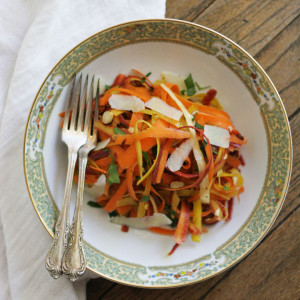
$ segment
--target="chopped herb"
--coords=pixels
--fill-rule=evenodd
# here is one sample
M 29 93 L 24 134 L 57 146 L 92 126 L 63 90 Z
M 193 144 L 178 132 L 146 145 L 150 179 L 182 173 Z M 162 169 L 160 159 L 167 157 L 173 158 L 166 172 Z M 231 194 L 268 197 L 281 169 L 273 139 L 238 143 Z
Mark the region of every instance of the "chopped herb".
M 107 174 L 108 180 L 107 178 L 109 185 L 110 185 L 114 183 L 120 183 L 120 177 L 119 179 L 118 169 L 116 165 L 114 164 L 113 159 L 111 155 L 108 156 L 111 158 L 111 162 L 108 169 Z
M 204 129 L 204 127 L 198 123 L 196 121 L 195 127 L 199 129 Z
M 170 209 L 166 209 L 167 213 L 166 216 L 173 222 L 169 225 L 173 228 L 176 227 L 178 223 L 178 219 L 176 217 L 176 212 Z
M 226 191 L 230 188 L 229 187 L 225 185 L 224 187 L 224 191 Z
M 214 150 L 211 151 L 215 154 L 218 154 L 218 151 Z
M 115 211 L 112 212 L 108 214 L 110 215 L 108 216 L 113 217 L 118 216 L 118 213 Z
M 185 95 L 185 90 L 182 90 L 179 92 L 183 95 Z
M 197 81 L 195 81 L 195 86 L 197 87 L 198 91 L 204 90 L 209 88 L 212 86 L 208 85 L 208 86 L 201 87 Z
M 150 166 L 150 159 L 148 153 L 144 151 L 142 151 L 142 154 L 147 166 Z
M 96 202 L 92 201 L 88 201 L 88 203 L 87 204 L 92 207 L 98 208 L 102 208 L 103 207 Z
M 121 135 L 125 135 L 125 134 L 120 128 L 116 127 L 113 129 L 114 133 Z
M 105 85 L 105 89 L 108 90 L 112 87 L 109 85 Z
M 194 81 L 191 74 L 189 74 L 189 75 L 184 81 L 186 85 L 187 89 L 187 95 L 190 96 L 194 95 L 196 93 L 196 89 L 195 86 Z
M 103 149 L 102 151 L 106 152 L 110 152 L 110 149 L 108 148 Z
M 174 210 L 167 208 L 166 211 L 171 215 L 176 216 L 176 212 Z
M 208 157 L 206 155 L 205 146 L 201 143 L 200 145 L 200 149 L 202 153 L 205 158 Z
M 192 121 L 194 121 L 196 117 L 196 114 L 195 114 L 192 119 Z M 198 124 L 198 123 L 197 122 L 197 124 Z
M 142 196 L 141 200 L 142 202 L 146 202 L 150 200 L 150 196 L 148 195 L 149 196 L 143 195 L 145 196 Z
M 147 77 L 148 77 L 153 73 L 151 72 L 150 72 L 146 74 L 144 78 L 143 76 L 140 82 L 143 84 L 145 81 Z
M 196 82 L 194 82 L 196 87 L 197 87 L 198 90 L 201 90 L 201 88 L 199 84 L 195 81 Z
M 200 86 L 196 81 L 194 82 L 196 86 L 199 91 L 205 89 L 209 88 L 212 86 L 200 87 Z
M 204 138 L 202 142 L 200 145 L 200 149 L 202 152 L 204 157 L 206 158 L 207 156 L 205 148 L 206 148 L 207 142 Z
M 157 156 L 157 145 L 156 145 L 153 147 L 152 147 L 151 151 L 152 149 L 152 154 L 154 158 Z
M 127 125 L 121 122 L 120 125 L 120 127 L 125 128 L 127 128 Z

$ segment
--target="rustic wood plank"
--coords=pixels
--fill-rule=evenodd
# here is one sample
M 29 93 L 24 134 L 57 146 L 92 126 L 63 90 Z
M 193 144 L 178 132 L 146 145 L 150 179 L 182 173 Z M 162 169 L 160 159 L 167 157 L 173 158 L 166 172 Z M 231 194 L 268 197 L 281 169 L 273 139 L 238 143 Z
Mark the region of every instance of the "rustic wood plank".
M 118 295 L 122 295 L 122 299 L 134 299 L 153 300 L 151 299 L 164 300 L 169 298 L 176 299 L 184 299 L 195 300 L 200 298 L 204 295 L 215 285 L 219 282 L 226 273 L 224 273 L 211 279 L 201 283 L 183 287 L 179 288 L 165 289 L 154 289 L 154 290 L 135 288 L 117 284 L 107 292 L 103 295 L 97 299 L 105 300 L 114 299 L 120 299 Z M 97 298 L 91 298 L 92 300 Z
M 300 295 L 300 271 L 299 267 L 300 261 L 300 241 L 299 237 L 300 223 L 300 205 L 294 213 L 282 223 L 280 227 L 267 238 L 267 242 L 262 244 L 250 255 L 241 263 L 214 289 L 202 299 L 220 299 L 224 300 L 229 299 L 299 299 Z
M 215 0 L 206 0 L 202 1 L 192 0 L 188 1 L 176 0 L 167 0 L 166 7 L 166 18 L 171 18 L 184 20 L 188 21 L 192 21 L 207 9 Z
M 211 5 L 198 17 L 193 21 L 195 22 L 215 30 L 227 36 L 244 48 L 251 54 L 254 55 L 265 46 L 280 32 L 291 22 L 297 17 L 300 11 L 300 2 L 296 0 L 284 0 L 280 1 L 270 0 L 251 1 L 245 0 L 239 0 L 229 1 L 223 0 L 221 1 L 216 1 Z
M 255 56 L 255 58 L 267 72 L 271 79 L 274 83 L 280 94 L 284 103 L 288 116 L 294 113 L 299 105 L 300 93 L 300 38 L 299 34 L 300 22 L 300 16 L 299 16 L 288 26 L 274 39 Z
M 86 298 L 89 300 L 97 300 L 101 298 L 103 296 L 112 288 L 117 284 L 113 282 L 105 279 L 103 278 L 96 278 L 98 279 L 93 279 L 89 280 L 86 286 Z

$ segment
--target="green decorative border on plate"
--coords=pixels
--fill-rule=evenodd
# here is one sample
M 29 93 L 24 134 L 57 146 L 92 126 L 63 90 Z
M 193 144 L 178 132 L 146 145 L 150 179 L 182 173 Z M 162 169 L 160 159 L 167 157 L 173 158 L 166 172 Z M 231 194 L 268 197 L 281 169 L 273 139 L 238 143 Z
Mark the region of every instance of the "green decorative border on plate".
M 164 41 L 178 43 L 199 49 L 216 57 L 225 64 L 238 75 L 250 91 L 260 109 L 265 125 L 269 150 L 268 173 L 266 177 L 264 187 L 255 209 L 241 230 L 224 245 L 209 255 L 192 262 L 181 265 L 158 267 L 148 267 L 130 264 L 108 257 L 85 242 L 88 268 L 102 276 L 115 281 L 136 286 L 151 287 L 167 287 L 178 286 L 196 282 L 213 276 L 228 268 L 248 254 L 259 242 L 267 232 L 278 214 L 286 195 L 291 172 L 292 152 L 290 128 L 284 107 L 277 91 L 267 75 L 252 57 L 237 45 L 225 37 L 207 28 L 194 24 L 182 21 L 164 19 L 137 21 L 123 24 L 110 28 L 98 33 L 84 41 L 69 52 L 53 69 L 41 87 L 34 101 L 28 118 L 24 141 L 24 164 L 25 176 L 29 194 L 35 209 L 41 221 L 51 236 L 53 236 L 54 225 L 58 216 L 55 203 L 51 196 L 43 170 L 43 149 L 45 133 L 49 116 L 63 88 L 74 74 L 95 58 L 113 49 L 134 43 L 138 43 L 150 41 Z

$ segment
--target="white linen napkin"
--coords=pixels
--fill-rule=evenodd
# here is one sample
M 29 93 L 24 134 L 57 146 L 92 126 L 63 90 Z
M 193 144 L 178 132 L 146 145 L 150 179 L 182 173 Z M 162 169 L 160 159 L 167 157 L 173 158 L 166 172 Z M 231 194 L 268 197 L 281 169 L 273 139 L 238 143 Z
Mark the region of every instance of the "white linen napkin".
M 30 200 L 25 183 L 23 169 L 23 140 L 26 121 L 33 99 L 44 79 L 52 68 L 64 54 L 80 42 L 95 33 L 110 26 L 127 21 L 138 19 L 163 18 L 165 14 L 165 0 L 103 0 L 99 1 L 69 0 L 18 0 L 10 1 L 0 0 L 0 142 L 0 295 L 0 299 L 77 299 L 85 294 L 85 284 L 79 283 L 78 294 L 75 290 L 75 286 L 64 277 L 57 280 L 52 279 L 45 268 L 44 263 L 46 253 L 51 243 L 51 239 L 36 215 Z

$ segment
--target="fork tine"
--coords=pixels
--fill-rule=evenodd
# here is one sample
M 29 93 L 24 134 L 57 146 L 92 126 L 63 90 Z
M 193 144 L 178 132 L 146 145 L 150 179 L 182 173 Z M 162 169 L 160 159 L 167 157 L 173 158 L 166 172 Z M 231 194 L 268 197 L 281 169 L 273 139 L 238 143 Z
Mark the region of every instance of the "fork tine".
M 99 93 L 100 87 L 99 89 L 100 83 L 100 79 L 98 79 L 97 84 L 96 96 L 95 101 L 94 119 L 93 128 L 93 136 L 96 132 L 95 127 L 96 122 L 98 121 L 99 109 L 99 95 L 100 91 Z
M 88 76 L 87 74 L 84 86 L 83 93 L 80 105 L 79 114 L 77 125 L 77 129 L 83 130 L 84 111 L 85 109 L 87 94 Z
M 88 134 L 91 132 L 89 132 L 91 116 L 92 106 L 93 97 L 94 83 L 94 76 L 93 76 L 90 89 L 88 101 L 86 112 L 85 119 L 84 131 Z
M 72 116 L 70 125 L 70 129 L 75 130 L 76 122 L 77 118 L 78 106 L 80 97 L 81 89 L 82 78 L 82 74 L 81 73 L 79 80 L 78 87 L 77 85 L 77 90 L 75 96 L 75 100 L 73 106 Z
M 76 75 L 74 75 L 71 84 L 71 89 L 69 95 L 69 97 L 65 113 L 64 121 L 63 125 L 63 129 L 66 130 L 68 129 L 69 125 L 69 117 L 72 103 L 74 90 L 76 78 Z

